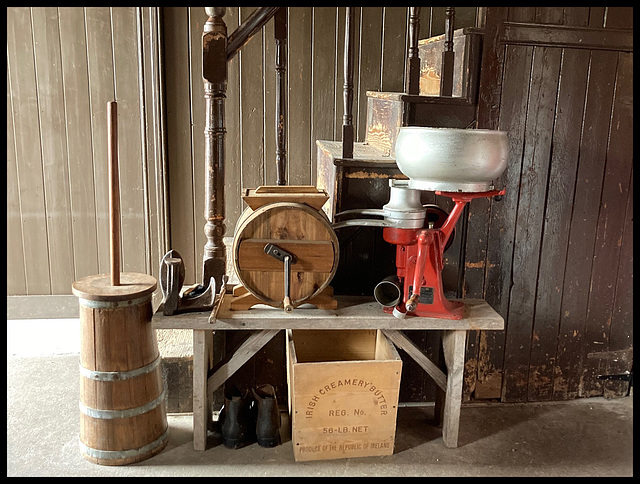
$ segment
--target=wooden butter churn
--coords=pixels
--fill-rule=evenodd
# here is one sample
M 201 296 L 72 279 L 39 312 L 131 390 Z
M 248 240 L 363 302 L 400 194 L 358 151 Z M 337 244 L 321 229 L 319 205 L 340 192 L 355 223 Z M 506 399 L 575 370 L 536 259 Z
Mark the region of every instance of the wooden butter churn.
M 81 334 L 80 375 L 80 449 L 83 456 L 93 463 L 104 465 L 126 465 L 144 460 L 160 452 L 168 442 L 165 395 L 161 372 L 161 360 L 155 333 L 151 325 L 152 311 L 151 296 L 157 286 L 157 280 L 151 275 L 127 272 L 120 273 L 120 247 L 118 170 L 117 151 L 117 106 L 115 102 L 108 103 L 110 212 L 110 254 L 111 274 L 90 275 L 74 282 L 72 286 L 73 293 L 79 298 Z
M 256 304 L 265 304 L 290 311 L 307 302 L 323 308 L 335 308 L 336 304 L 329 284 L 337 269 L 339 256 L 338 239 L 321 207 L 328 199 L 327 193 L 312 186 L 262 186 L 252 190 L 246 190 L 242 198 L 248 206 L 237 222 L 232 250 L 234 268 L 241 285 L 235 288 L 230 305 L 231 310 L 246 309 Z

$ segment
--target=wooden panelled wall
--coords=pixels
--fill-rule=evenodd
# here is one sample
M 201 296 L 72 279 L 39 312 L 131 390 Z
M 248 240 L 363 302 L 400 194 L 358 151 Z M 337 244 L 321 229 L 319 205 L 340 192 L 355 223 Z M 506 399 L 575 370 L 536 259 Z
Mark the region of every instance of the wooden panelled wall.
M 632 371 L 633 351 L 632 268 L 633 60 L 632 7 L 488 7 L 477 127 L 508 130 L 510 145 L 509 164 L 502 181 L 508 192 L 501 201 L 472 203 L 466 251 L 465 286 L 469 297 L 483 297 L 506 318 L 506 331 L 469 334 L 465 394 L 478 399 L 499 399 L 506 401 L 562 400 L 585 396 L 626 394 L 630 382 L 618 379 Z
M 165 219 L 162 124 L 160 104 L 160 56 L 157 8 L 115 7 L 7 7 L 7 295 L 71 295 L 71 282 L 87 275 L 109 272 L 109 244 L 107 130 L 106 103 L 113 100 L 118 102 L 121 215 L 121 258 L 123 271 L 157 274 L 160 259 L 168 243 Z

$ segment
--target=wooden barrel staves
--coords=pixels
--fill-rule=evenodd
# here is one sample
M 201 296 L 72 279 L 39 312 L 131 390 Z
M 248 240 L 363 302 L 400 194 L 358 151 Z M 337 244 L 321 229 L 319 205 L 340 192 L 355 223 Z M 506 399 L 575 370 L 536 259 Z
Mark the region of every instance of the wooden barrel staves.
M 232 250 L 234 268 L 241 284 L 260 301 L 274 307 L 282 308 L 285 291 L 285 271 L 283 262 L 265 253 L 265 245 L 271 244 L 295 256 L 290 268 L 290 297 L 293 308 L 311 301 L 327 288 L 337 269 L 339 254 L 338 239 L 327 217 L 320 208 L 328 197 L 313 187 L 300 186 L 284 187 L 261 187 L 243 197 L 249 206 L 237 221 Z
M 86 459 L 99 465 L 126 465 L 144 460 L 160 452 L 168 442 L 165 395 L 161 371 L 161 359 L 154 330 L 151 324 L 152 313 L 151 296 L 157 285 L 156 278 L 145 274 L 122 272 L 119 286 L 111 286 L 109 274 L 103 274 L 88 276 L 73 283 L 73 293 L 79 297 L 81 332 L 80 375 L 80 451 Z

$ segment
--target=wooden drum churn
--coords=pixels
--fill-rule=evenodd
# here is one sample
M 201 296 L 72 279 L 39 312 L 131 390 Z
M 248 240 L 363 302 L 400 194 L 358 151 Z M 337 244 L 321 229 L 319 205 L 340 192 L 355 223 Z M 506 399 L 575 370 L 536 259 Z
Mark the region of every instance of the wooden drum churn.
M 288 311 L 305 303 L 310 303 L 323 308 L 337 307 L 329 284 L 337 269 L 339 254 L 338 239 L 327 217 L 321 209 L 328 198 L 327 193 L 312 186 L 261 186 L 254 190 L 246 190 L 243 199 L 248 206 L 237 221 L 232 249 L 234 269 L 242 286 L 237 289 L 230 304 L 231 309 L 247 309 L 255 304 L 265 304 Z
M 110 256 L 111 274 L 90 275 L 74 282 L 72 286 L 73 293 L 79 298 L 81 335 L 80 372 L 80 449 L 83 456 L 93 463 L 104 465 L 126 465 L 144 460 L 160 452 L 168 442 L 165 395 L 161 371 L 161 361 L 155 332 L 151 325 L 152 313 L 152 294 L 157 286 L 156 278 L 146 274 L 126 272 L 120 273 L 120 243 L 117 147 L 117 119 L 116 102 L 108 103 L 110 212 Z

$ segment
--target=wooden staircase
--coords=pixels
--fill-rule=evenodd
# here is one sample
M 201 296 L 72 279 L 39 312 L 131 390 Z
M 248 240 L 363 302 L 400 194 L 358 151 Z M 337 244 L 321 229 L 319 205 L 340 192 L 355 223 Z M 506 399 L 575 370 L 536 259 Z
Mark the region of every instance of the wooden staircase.
M 405 92 L 367 92 L 366 136 L 364 141 L 354 142 L 349 129 L 351 103 L 349 58 L 350 51 L 348 29 L 345 36 L 345 110 L 342 141 L 317 140 L 317 187 L 327 191 L 331 199 L 323 208 L 332 222 L 336 214 L 349 209 L 381 208 L 389 199 L 389 179 L 406 179 L 395 163 L 395 144 L 398 128 L 405 126 L 423 126 L 461 128 L 471 128 L 476 126 L 478 92 L 483 30 L 476 28 L 453 29 L 454 7 L 448 7 L 444 34 L 421 41 L 417 40 L 419 28 L 416 10 L 420 8 L 411 6 Z M 395 273 L 395 248 L 383 242 L 381 229 L 372 227 L 345 227 L 338 232 L 341 249 L 341 262 L 332 284 L 336 294 L 371 295 L 375 285 L 386 276 Z M 445 290 L 449 297 L 456 297 L 460 291 L 457 269 L 461 259 L 455 253 L 460 251 L 460 240 L 447 251 L 454 254 L 444 274 Z M 449 199 L 437 200 L 435 193 L 423 192 L 423 203 L 437 203 L 447 211 Z
M 471 128 L 476 121 L 482 30 L 469 28 L 454 30 L 454 7 L 446 7 L 445 34 L 418 42 L 420 7 L 410 7 L 408 44 L 404 92 L 367 92 L 367 128 L 364 142 L 355 142 L 352 111 L 353 96 L 353 69 L 354 7 L 346 7 L 344 108 L 342 141 L 317 141 L 317 186 L 326 190 L 331 199 L 323 207 L 331 220 L 337 212 L 353 208 L 381 208 L 389 199 L 389 178 L 406 178 L 398 171 L 394 156 L 397 127 L 414 125 Z M 224 213 L 225 106 L 227 79 L 227 62 L 272 18 L 274 23 L 276 87 L 276 151 L 277 185 L 286 185 L 286 106 L 284 94 L 286 85 L 287 19 L 286 7 L 259 7 L 229 35 L 224 19 L 225 7 L 204 7 L 209 17 L 203 28 L 202 68 L 205 96 L 205 159 L 207 170 L 205 185 L 205 234 L 207 238 L 202 265 L 202 284 L 225 273 L 226 259 Z M 395 271 L 395 247 L 383 241 L 381 229 L 370 227 L 346 227 L 338 232 L 341 250 L 339 268 L 331 284 L 336 294 L 372 295 L 374 285 Z M 165 379 L 168 389 L 168 412 L 188 412 L 193 409 L 191 376 L 194 372 L 193 349 L 187 334 L 167 329 L 159 342 L 165 365 Z M 443 271 L 446 297 L 459 293 L 459 265 L 462 260 L 460 236 L 445 254 L 452 254 Z M 226 331 L 227 337 L 215 340 L 211 352 L 214 361 L 218 361 L 225 345 L 234 346 L 238 341 Z M 424 192 L 423 203 L 439 203 L 444 209 L 448 200 L 438 201 L 435 194 Z M 213 397 L 213 407 L 220 407 L 223 396 L 218 390 Z M 200 338 L 196 345 L 204 345 Z
M 454 34 L 454 48 L 453 85 L 452 96 L 440 96 L 440 89 L 443 84 L 441 62 L 438 54 L 443 52 L 444 35 L 419 41 L 420 62 L 419 94 L 415 95 L 402 92 L 387 92 L 367 91 L 367 125 L 365 142 L 380 151 L 386 156 L 394 156 L 395 139 L 399 126 L 425 126 L 466 128 L 475 125 L 482 36 L 482 30 L 473 28 L 458 29 Z

